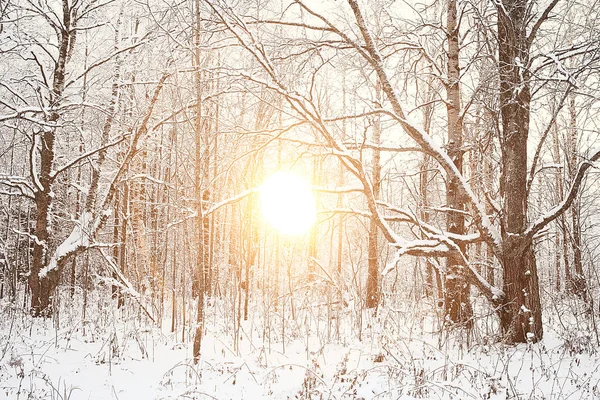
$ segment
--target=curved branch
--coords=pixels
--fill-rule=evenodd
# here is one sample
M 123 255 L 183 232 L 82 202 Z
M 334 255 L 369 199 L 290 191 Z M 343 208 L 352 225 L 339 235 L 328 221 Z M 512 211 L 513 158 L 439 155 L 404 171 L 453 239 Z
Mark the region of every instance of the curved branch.
M 600 149 L 594 153 L 592 157 L 582 162 L 579 167 L 569 190 L 564 199 L 558 204 L 535 221 L 524 233 L 525 238 L 529 241 L 532 241 L 534 235 L 566 211 L 571 205 L 578 194 L 585 175 L 588 169 L 593 166 L 594 162 L 600 159 Z
M 571 91 L 572 85 L 568 85 L 570 86 L 565 91 L 560 101 L 553 114 L 551 119 L 543 133 L 538 144 L 529 173 L 529 176 L 526 185 L 526 190 L 528 194 L 529 194 L 536 172 L 537 165 L 541 152 L 543 145 L 551 129 L 554 125 L 557 117 L 564 104 L 566 99 L 568 95 Z
M 541 26 L 548 18 L 550 13 L 557 4 L 559 0 L 553 0 L 546 8 L 540 17 L 536 22 L 527 38 L 527 42 L 530 47 L 536 36 L 538 31 Z

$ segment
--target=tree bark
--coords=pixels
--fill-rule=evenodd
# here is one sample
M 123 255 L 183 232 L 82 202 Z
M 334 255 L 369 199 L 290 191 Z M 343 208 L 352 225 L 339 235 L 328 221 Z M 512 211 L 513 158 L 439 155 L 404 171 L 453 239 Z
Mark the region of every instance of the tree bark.
M 58 283 L 59 278 L 57 269 L 49 272 L 44 278 L 39 276 L 41 270 L 47 265 L 49 249 L 49 232 L 51 224 L 52 182 L 53 184 L 52 170 L 55 156 L 54 147 L 56 136 L 56 127 L 44 127 L 39 135 L 40 145 L 34 140 L 30 163 L 35 164 L 36 151 L 39 151 L 39 171 L 32 170 L 32 174 L 37 174 L 37 178 L 32 176 L 33 182 L 38 181 L 39 185 L 34 195 L 36 207 L 36 224 L 34 232 L 36 239 L 34 243 L 31 268 L 29 278 L 29 284 L 31 291 L 31 311 L 34 316 L 52 315 L 51 303 L 54 290 Z M 71 24 L 71 15 L 68 0 L 63 0 L 63 29 L 57 32 L 59 45 L 57 57 L 53 73 L 53 83 L 49 98 L 50 106 L 56 108 L 62 100 L 65 80 L 65 73 L 70 41 L 73 36 L 70 32 Z M 61 115 L 55 111 L 51 111 L 46 118 L 47 122 L 56 124 Z
M 526 30 L 529 19 L 528 2 L 524 0 L 505 0 L 497 5 L 498 25 L 500 94 L 500 107 L 502 122 L 502 159 L 501 192 L 503 203 L 501 227 L 503 245 L 500 261 L 503 267 L 503 286 L 505 296 L 500 314 L 501 326 L 506 341 L 512 343 L 541 340 L 543 334 L 542 323 L 542 312 L 539 293 L 537 269 L 532 239 L 522 235 L 527 227 L 527 142 L 529 131 L 531 97 L 528 66 L 529 62 L 529 44 Z
M 379 304 L 380 299 L 379 276 L 379 260 L 378 229 L 377 217 L 372 215 L 369 222 L 368 243 L 368 272 L 366 292 L 366 308 L 376 308 Z M 372 179 L 373 195 L 375 200 L 379 199 L 381 187 L 381 157 L 379 147 L 381 140 L 381 123 L 378 116 L 376 117 L 373 128 L 373 143 L 374 147 L 373 151 L 372 170 L 371 181 Z M 380 97 L 380 90 L 377 86 L 377 96 Z
M 195 20 L 193 42 L 193 55 L 194 81 L 196 92 L 195 141 L 196 168 L 195 179 L 195 184 L 197 204 L 197 215 L 196 220 L 198 255 L 196 266 L 195 289 L 195 295 L 197 295 L 197 315 L 196 326 L 194 335 L 193 350 L 194 364 L 199 362 L 204 323 L 205 272 L 207 253 L 206 255 L 205 237 L 204 194 L 202 187 L 202 181 L 204 169 L 204 164 L 202 161 L 202 144 L 203 140 L 202 131 L 202 97 L 200 61 L 201 21 L 200 0 L 194 0 L 195 14 Z
M 581 237 L 581 223 L 580 219 L 581 211 L 581 206 L 579 196 L 573 202 L 571 209 L 571 221 L 572 229 L 571 233 L 573 253 L 573 260 L 574 274 L 569 282 L 571 290 L 583 300 L 587 302 L 587 284 L 583 269 L 581 246 L 582 246 Z M 577 168 L 577 147 L 578 142 L 577 125 L 577 113 L 575 103 L 575 95 L 571 94 L 569 98 L 569 125 L 566 149 L 567 168 L 568 172 L 569 182 L 574 181 Z
M 447 32 L 448 42 L 447 65 L 447 80 L 446 85 L 447 97 L 448 139 L 447 147 L 448 155 L 455 165 L 459 173 L 463 174 L 463 133 L 461 111 L 459 48 L 459 31 L 456 0 L 449 0 L 447 11 Z M 469 329 L 472 325 L 472 317 L 473 313 L 470 298 L 470 286 L 465 278 L 463 270 L 465 268 L 463 258 L 456 254 L 452 254 L 447 259 L 447 272 L 445 278 L 445 311 L 446 321 L 456 323 L 466 323 Z M 459 187 L 459 176 L 455 174 L 448 174 L 446 184 L 446 197 L 447 205 L 450 210 L 447 216 L 447 228 L 448 232 L 461 235 L 465 235 L 465 202 Z M 466 248 L 463 244 L 460 249 L 466 255 Z

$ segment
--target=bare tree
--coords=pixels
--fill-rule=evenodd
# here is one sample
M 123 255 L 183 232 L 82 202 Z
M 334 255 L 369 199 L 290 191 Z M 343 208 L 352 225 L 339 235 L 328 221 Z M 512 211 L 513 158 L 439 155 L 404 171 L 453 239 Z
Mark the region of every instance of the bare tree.
M 424 223 L 408 210 L 378 201 L 364 163 L 353 155 L 345 145 L 338 140 L 329 123 L 311 97 L 290 89 L 271 62 L 268 51 L 260 43 L 244 21 L 227 8 L 222 8 L 215 2 L 207 3 L 241 46 L 254 57 L 268 75 L 268 80 L 250 75 L 246 77 L 285 96 L 289 105 L 302 119 L 313 126 L 333 152 L 339 156 L 347 168 L 362 185 L 369 213 L 377 218 L 377 223 L 384 237 L 400 254 L 454 257 L 465 267 L 458 272 L 460 277 L 478 288 L 488 299 L 499 314 L 503 337 L 509 342 L 535 341 L 542 337 L 541 312 L 539 286 L 533 241 L 535 235 L 569 208 L 580 188 L 585 173 L 600 154 L 595 153 L 581 163 L 565 196 L 557 205 L 530 222 L 528 218 L 527 145 L 529 134 L 531 91 L 531 48 L 539 29 L 548 19 L 557 2 L 538 12 L 525 0 L 505 1 L 497 4 L 497 26 L 498 70 L 501 129 L 500 134 L 501 168 L 500 182 L 501 196 L 498 225 L 493 224 L 486 205 L 475 193 L 466 177 L 457 166 L 456 154 L 439 146 L 430 133 L 418 126 L 409 116 L 394 82 L 393 74 L 386 64 L 391 53 L 383 45 L 385 38 L 374 37 L 369 22 L 369 8 L 354 0 L 348 0 L 349 10 L 355 21 L 331 19 L 302 2 L 294 3 L 313 18 L 312 22 L 284 21 L 265 21 L 274 24 L 285 24 L 319 32 L 327 37 L 322 43 L 335 43 L 351 54 L 359 57 L 375 73 L 387 104 L 372 109 L 365 114 L 375 113 L 384 115 L 396 122 L 417 145 L 420 151 L 430 154 L 454 184 L 454 191 L 461 200 L 454 210 L 464 209 L 463 204 L 469 204 L 469 220 L 476 228 L 477 234 L 450 232 Z M 465 246 L 483 240 L 501 265 L 503 279 L 501 288 L 493 286 L 470 264 L 465 254 Z M 422 236 L 420 240 L 404 240 L 391 228 L 390 221 L 404 221 L 416 227 Z

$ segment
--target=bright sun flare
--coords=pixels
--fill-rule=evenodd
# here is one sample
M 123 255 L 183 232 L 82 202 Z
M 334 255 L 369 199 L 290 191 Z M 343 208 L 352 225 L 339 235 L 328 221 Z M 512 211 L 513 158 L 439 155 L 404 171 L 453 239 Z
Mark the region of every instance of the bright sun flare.
M 260 189 L 260 195 L 263 215 L 267 221 L 282 233 L 288 235 L 302 235 L 313 225 L 316 219 L 316 209 L 315 200 L 309 184 L 301 178 L 289 172 L 279 172 L 266 179 Z

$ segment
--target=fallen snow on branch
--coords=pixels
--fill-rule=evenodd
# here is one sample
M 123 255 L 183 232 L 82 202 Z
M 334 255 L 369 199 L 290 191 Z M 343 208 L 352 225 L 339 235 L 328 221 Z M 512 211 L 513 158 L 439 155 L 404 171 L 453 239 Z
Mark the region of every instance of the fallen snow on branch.
M 51 271 L 58 268 L 59 262 L 65 257 L 81 248 L 90 246 L 91 238 L 93 215 L 87 211 L 83 211 L 79 219 L 76 223 L 69 237 L 63 241 L 55 251 L 46 267 L 41 270 L 39 274 L 40 278 L 44 277 Z

